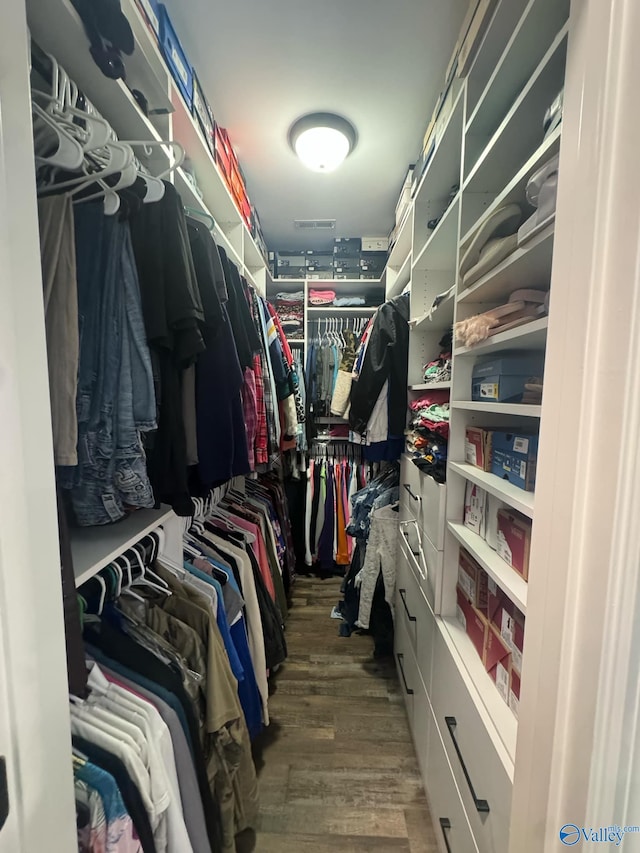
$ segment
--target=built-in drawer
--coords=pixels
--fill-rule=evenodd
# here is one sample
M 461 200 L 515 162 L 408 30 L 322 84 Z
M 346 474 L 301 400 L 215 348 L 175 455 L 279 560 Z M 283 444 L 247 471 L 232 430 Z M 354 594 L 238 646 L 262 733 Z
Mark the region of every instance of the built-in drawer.
M 421 678 L 428 692 L 431 687 L 433 650 L 435 639 L 436 624 L 434 614 L 409 564 L 409 559 L 401 548 L 398 563 L 396 581 L 396 624 L 401 624 L 409 637 Z
M 409 456 L 403 455 L 401 462 L 400 489 L 400 516 L 403 521 L 412 520 L 416 522 L 435 550 L 441 551 L 444 547 L 445 527 L 446 486 L 438 483 L 431 477 L 422 473 L 413 463 Z
M 434 612 L 438 612 L 441 594 L 443 578 L 443 552 L 437 551 L 421 530 L 415 523 L 400 522 L 400 537 L 401 549 L 418 583 Z
M 500 754 L 483 720 L 475 700 L 466 685 L 457 664 L 446 643 L 443 634 L 446 629 L 437 623 L 436 630 L 430 698 L 440 735 L 444 743 L 480 853 L 507 853 L 508 847 L 512 792 L 512 781 L 505 761 L 510 760 Z
M 479 853 L 465 808 L 435 719 L 432 717 L 428 727 L 428 744 L 426 774 L 426 788 L 435 832 L 441 853 Z M 427 712 L 432 715 L 431 705 L 427 705 Z
M 401 620 L 396 619 L 394 630 L 394 651 L 400 686 L 404 699 L 410 726 L 413 731 L 414 711 L 414 698 L 420 678 L 410 636 L 404 624 Z

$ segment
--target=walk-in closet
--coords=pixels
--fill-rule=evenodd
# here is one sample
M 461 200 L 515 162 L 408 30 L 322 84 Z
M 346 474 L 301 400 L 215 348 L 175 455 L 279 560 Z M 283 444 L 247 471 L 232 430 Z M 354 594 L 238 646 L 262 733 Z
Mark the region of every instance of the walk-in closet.
M 640 851 L 640 738 L 638 734 L 639 466 L 635 449 L 640 421 L 640 173 L 637 162 L 640 8 L 633 0 L 461 0 L 209 2 L 202 0 L 4 0 L 0 43 L 0 853 L 556 853 L 566 847 Z

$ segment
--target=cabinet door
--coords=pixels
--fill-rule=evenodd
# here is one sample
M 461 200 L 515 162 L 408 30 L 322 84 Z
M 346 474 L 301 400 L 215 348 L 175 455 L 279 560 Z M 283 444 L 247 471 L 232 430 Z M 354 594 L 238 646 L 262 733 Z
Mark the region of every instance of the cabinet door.
M 413 731 L 414 698 L 418 684 L 419 677 L 411 640 L 407 631 L 402 622 L 397 621 L 395 628 L 394 651 L 400 686 L 405 702 L 410 727 Z

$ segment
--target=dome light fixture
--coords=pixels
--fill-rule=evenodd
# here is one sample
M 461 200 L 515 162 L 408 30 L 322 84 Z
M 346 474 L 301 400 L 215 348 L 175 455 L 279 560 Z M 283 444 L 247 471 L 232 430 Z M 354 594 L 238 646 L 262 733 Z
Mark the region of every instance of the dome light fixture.
M 294 122 L 289 131 L 289 144 L 305 166 L 313 171 L 328 173 L 338 168 L 355 147 L 357 140 L 356 130 L 348 120 L 335 114 L 318 112 L 305 115 Z

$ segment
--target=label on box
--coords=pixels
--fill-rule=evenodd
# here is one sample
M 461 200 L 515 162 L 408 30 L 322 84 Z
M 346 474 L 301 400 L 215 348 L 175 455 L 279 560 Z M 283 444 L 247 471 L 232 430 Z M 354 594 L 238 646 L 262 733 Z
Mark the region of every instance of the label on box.
M 516 696 L 513 691 L 509 691 L 509 706 L 512 711 L 517 719 L 519 708 L 519 700 Z
M 465 461 L 470 464 L 476 467 L 478 466 L 477 457 L 476 446 L 467 440 L 465 443 Z
M 498 591 L 498 587 L 495 581 L 489 576 L 487 583 L 488 583 L 488 588 L 489 594 L 493 596 L 497 596 Z
M 171 52 L 171 57 L 175 67 L 177 71 L 186 88 L 189 82 L 189 78 L 187 70 L 184 65 L 175 47 L 172 45 Z
M 523 460 L 520 464 L 520 475 L 521 479 L 526 480 L 526 474 L 527 466 L 526 464 Z
M 470 601 L 475 602 L 476 593 L 475 588 L 475 582 L 466 572 L 459 568 L 458 577 L 458 585 L 465 595 Z
M 512 552 L 502 530 L 498 530 L 497 535 L 497 553 L 508 565 L 513 567 L 513 557 Z
M 481 383 L 480 388 L 480 394 L 481 398 L 485 398 L 495 400 L 497 400 L 499 392 L 498 388 L 498 384 L 494 383 Z
M 525 437 L 517 437 L 514 441 L 514 451 L 523 453 L 528 455 L 529 447 L 529 439 Z
M 509 701 L 509 674 L 507 669 L 500 663 L 498 663 L 496 669 L 496 685 L 500 694 L 507 704 Z
M 138 0 L 143 9 L 155 32 L 159 34 L 160 27 L 158 18 L 149 1 L 150 0 Z
M 467 626 L 466 619 L 464 612 L 458 604 L 456 607 L 456 616 L 458 621 L 466 631 Z
M 502 614 L 501 635 L 511 650 L 514 645 L 513 636 L 513 618 L 506 610 L 502 610 Z

